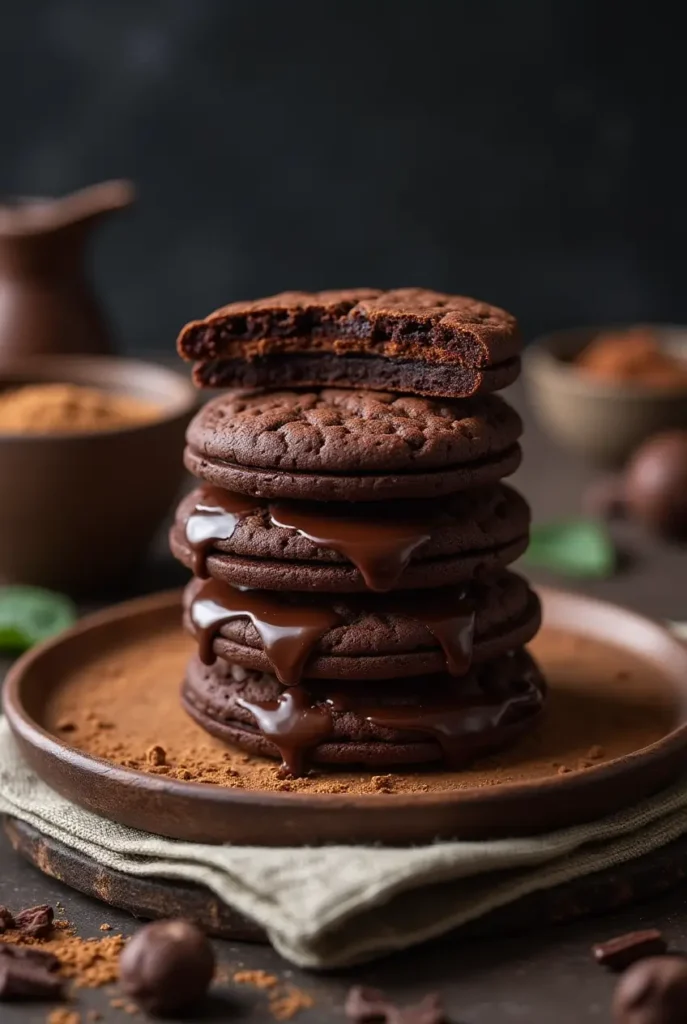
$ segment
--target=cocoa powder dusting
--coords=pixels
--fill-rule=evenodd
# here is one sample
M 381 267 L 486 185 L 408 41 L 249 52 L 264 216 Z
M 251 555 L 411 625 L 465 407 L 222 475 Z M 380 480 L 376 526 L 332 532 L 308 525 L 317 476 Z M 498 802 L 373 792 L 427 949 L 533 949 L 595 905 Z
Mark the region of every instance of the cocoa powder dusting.
M 279 979 L 275 976 L 263 970 L 243 970 L 236 972 L 233 976 L 233 981 L 238 984 L 248 984 L 261 989 L 267 989 L 275 987 L 278 983 Z
M 60 975 L 72 981 L 77 988 L 96 988 L 116 981 L 118 974 L 118 959 L 124 944 L 124 939 L 120 934 L 97 939 L 84 939 L 76 936 L 66 922 L 55 922 L 50 936 L 46 938 L 36 938 L 12 929 L 0 934 L 0 942 L 7 942 L 22 946 L 35 946 L 46 952 L 51 953 L 60 960 Z
M 542 665 L 551 689 L 543 728 L 536 730 L 513 748 L 462 771 L 395 772 L 391 778 L 369 771 L 315 771 L 307 777 L 285 781 L 278 778 L 276 761 L 248 755 L 208 735 L 185 714 L 179 700 L 179 687 L 195 643 L 179 629 L 170 627 L 169 631 L 122 643 L 115 649 L 105 649 L 54 689 L 46 711 L 46 727 L 54 730 L 59 722 L 69 722 L 73 728 L 61 738 L 74 747 L 119 765 L 166 778 L 237 788 L 289 792 L 370 794 L 383 801 L 388 794 L 436 792 L 477 787 L 490 787 L 587 769 L 580 762 L 593 761 L 595 765 L 639 749 L 661 738 L 675 721 L 674 698 L 652 665 L 641 665 L 624 651 L 587 638 L 545 630 L 530 647 Z
M 314 1001 L 309 994 L 293 986 L 289 986 L 285 992 L 270 999 L 269 1006 L 270 1013 L 277 1020 L 289 1020 L 302 1010 L 310 1008 L 314 1005 Z
M 310 1008 L 314 1005 L 314 1000 L 310 994 L 290 984 L 280 982 L 278 977 L 263 970 L 243 970 L 233 973 L 233 981 L 237 984 L 246 984 L 268 992 L 268 1010 L 275 1020 L 290 1020 L 302 1010 Z

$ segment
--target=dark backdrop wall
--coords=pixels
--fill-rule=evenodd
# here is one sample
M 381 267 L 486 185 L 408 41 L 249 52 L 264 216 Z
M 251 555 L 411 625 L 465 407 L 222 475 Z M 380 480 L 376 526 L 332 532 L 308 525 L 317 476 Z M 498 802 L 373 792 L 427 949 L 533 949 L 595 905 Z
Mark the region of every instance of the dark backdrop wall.
M 171 347 L 180 324 L 225 302 L 292 287 L 420 284 L 477 295 L 513 309 L 529 334 L 561 324 L 640 318 L 687 320 L 685 233 L 684 43 L 681 33 L 661 16 L 661 6 L 586 0 L 22 0 L 0 0 L 0 192 L 51 195 L 110 176 L 131 176 L 141 189 L 139 207 L 103 232 L 95 252 L 95 273 L 128 350 Z

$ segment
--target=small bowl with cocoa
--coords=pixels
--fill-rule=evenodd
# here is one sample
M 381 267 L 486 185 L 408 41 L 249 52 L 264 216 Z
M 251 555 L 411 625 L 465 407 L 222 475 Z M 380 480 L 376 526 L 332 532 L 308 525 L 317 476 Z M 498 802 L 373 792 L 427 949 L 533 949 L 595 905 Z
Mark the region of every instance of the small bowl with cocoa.
M 667 430 L 687 428 L 687 327 L 664 325 L 627 325 L 603 328 L 592 327 L 558 331 L 536 340 L 526 351 L 524 362 L 525 376 L 530 401 L 543 426 L 557 442 L 596 465 L 612 467 L 622 465 L 633 451 L 648 437 Z
M 197 393 L 188 379 L 159 365 L 130 359 L 100 356 L 60 356 L 3 363 L 0 368 L 0 582 L 38 585 L 77 594 L 104 592 L 125 583 L 142 562 L 151 541 L 176 497 L 184 475 L 180 457 L 186 426 L 197 405 Z

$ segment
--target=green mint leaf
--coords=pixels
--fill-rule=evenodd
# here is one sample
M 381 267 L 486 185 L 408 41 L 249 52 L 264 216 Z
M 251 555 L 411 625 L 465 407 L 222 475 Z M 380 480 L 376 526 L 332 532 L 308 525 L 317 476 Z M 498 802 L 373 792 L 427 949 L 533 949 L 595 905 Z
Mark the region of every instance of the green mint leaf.
M 534 525 L 531 532 L 530 544 L 524 556 L 527 564 L 533 567 L 542 568 L 564 575 L 582 578 L 603 578 L 613 574 L 616 564 L 616 550 L 608 532 L 602 524 L 589 520 L 576 520 L 556 523 Z
M 70 599 L 60 594 L 36 587 L 24 586 L 0 586 L 0 649 L 15 652 L 24 651 L 71 626 L 77 618 L 77 610 Z

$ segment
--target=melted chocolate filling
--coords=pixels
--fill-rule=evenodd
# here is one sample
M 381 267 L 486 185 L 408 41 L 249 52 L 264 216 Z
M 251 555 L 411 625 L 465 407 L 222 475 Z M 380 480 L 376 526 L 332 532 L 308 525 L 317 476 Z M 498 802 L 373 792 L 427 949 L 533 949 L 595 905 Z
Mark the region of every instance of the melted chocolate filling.
M 273 525 L 296 531 L 321 548 L 336 551 L 353 564 L 361 574 L 370 590 L 387 591 L 393 588 L 416 550 L 429 540 L 441 516 L 424 502 L 406 503 L 399 508 L 398 503 L 380 503 L 375 505 L 373 514 L 365 507 L 353 504 L 286 501 L 270 502 L 264 499 L 254 499 L 214 487 L 204 487 L 185 523 L 185 536 L 193 557 L 192 569 L 195 575 L 207 579 L 206 557 L 216 542 L 230 540 L 241 518 L 265 508 Z
M 463 768 L 487 747 L 492 750 L 506 744 L 525 719 L 533 719 L 543 706 L 544 692 L 538 672 L 531 661 L 523 659 L 522 673 L 516 681 L 493 689 L 474 685 L 464 690 L 439 685 L 425 697 L 426 691 L 413 703 L 379 706 L 363 696 L 338 692 L 332 695 L 315 694 L 302 685 L 290 688 L 275 700 L 252 702 L 240 699 L 239 703 L 253 715 L 260 731 L 278 749 L 282 759 L 281 771 L 283 775 L 300 776 L 307 771 L 308 752 L 331 737 L 333 730 L 331 711 L 351 711 L 380 727 L 412 732 L 433 738 L 441 748 L 444 763 L 451 771 Z
M 285 685 L 294 685 L 299 682 L 303 668 L 322 635 L 342 621 L 339 615 L 331 606 L 300 599 L 294 594 L 288 600 L 282 593 L 239 588 L 213 579 L 205 580 L 191 600 L 189 614 L 194 633 L 199 643 L 199 655 L 204 664 L 211 665 L 215 659 L 213 644 L 223 625 L 237 618 L 249 618 L 261 638 L 265 652 L 279 680 Z M 472 656 L 475 610 L 464 588 L 441 588 L 430 592 L 403 592 L 385 597 L 378 611 L 388 614 L 392 613 L 421 621 L 439 643 L 445 654 L 447 670 L 454 676 L 462 676 L 469 670 Z M 372 598 L 355 603 L 360 607 L 371 606 Z

